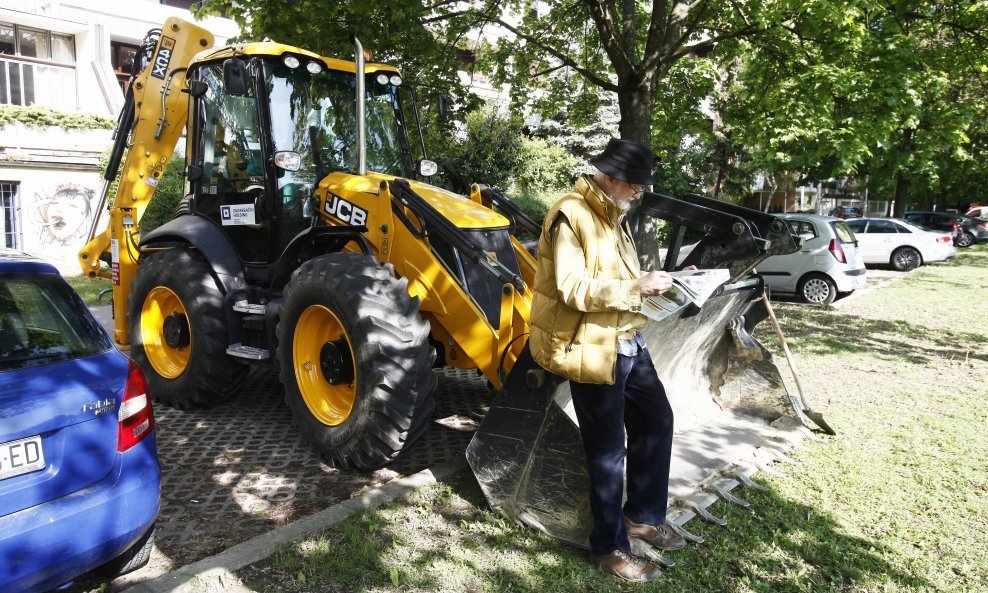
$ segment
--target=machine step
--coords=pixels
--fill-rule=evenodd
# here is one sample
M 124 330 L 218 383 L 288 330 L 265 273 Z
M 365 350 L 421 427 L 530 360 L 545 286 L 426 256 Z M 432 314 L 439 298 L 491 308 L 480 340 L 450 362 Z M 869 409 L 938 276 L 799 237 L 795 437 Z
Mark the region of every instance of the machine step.
M 225 352 L 229 355 L 254 360 L 265 360 L 270 358 L 271 354 L 270 350 L 247 346 L 240 343 L 236 343 L 229 346 Z
M 266 312 L 267 304 L 254 304 L 246 300 L 242 300 L 236 302 L 233 306 L 233 310 L 239 312 L 253 314 L 259 314 L 263 315 Z

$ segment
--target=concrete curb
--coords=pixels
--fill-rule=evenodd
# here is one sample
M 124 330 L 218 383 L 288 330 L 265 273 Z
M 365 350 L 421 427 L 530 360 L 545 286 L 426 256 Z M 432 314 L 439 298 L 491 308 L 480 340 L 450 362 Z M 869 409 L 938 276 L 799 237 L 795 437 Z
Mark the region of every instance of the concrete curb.
M 183 567 L 146 582 L 125 589 L 129 593 L 206 593 L 217 591 L 236 593 L 252 591 L 240 583 L 233 572 L 248 565 L 261 561 L 271 555 L 278 546 L 297 540 L 342 522 L 358 510 L 373 509 L 402 496 L 408 495 L 416 489 L 434 483 L 467 467 L 464 459 L 448 462 L 387 484 L 380 488 L 343 502 L 232 547 L 220 553 Z

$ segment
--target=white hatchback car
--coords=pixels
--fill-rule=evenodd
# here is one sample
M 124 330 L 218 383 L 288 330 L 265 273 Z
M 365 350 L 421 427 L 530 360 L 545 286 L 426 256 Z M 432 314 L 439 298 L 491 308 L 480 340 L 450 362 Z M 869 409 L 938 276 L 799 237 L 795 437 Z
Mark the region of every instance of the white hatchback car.
M 852 229 L 859 241 L 861 256 L 866 264 L 891 265 L 895 270 L 906 271 L 914 269 L 925 263 L 945 260 L 956 256 L 956 251 L 951 234 L 945 231 L 938 231 L 901 219 L 877 218 L 859 218 L 845 222 Z
M 841 293 L 848 293 L 866 286 L 866 270 L 858 249 L 856 237 L 847 225 L 847 221 L 834 217 L 811 214 L 781 214 L 780 218 L 787 221 L 793 233 L 804 239 L 800 251 L 790 254 L 769 257 L 757 267 L 758 273 L 764 277 L 767 288 L 782 293 L 793 293 L 810 303 L 819 304 L 829 304 Z

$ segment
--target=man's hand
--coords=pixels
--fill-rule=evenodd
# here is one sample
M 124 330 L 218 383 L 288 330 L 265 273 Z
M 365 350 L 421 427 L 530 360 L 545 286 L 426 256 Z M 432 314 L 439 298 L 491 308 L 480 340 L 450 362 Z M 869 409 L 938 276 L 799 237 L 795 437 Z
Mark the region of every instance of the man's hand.
M 639 280 L 640 292 L 642 296 L 649 296 L 658 295 L 670 289 L 673 284 L 672 278 L 666 271 L 651 271 L 644 275 Z

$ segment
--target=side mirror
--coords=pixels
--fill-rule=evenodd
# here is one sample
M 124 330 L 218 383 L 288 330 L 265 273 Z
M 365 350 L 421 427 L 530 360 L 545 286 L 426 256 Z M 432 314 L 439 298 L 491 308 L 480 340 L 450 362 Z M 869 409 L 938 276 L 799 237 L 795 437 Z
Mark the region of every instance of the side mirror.
M 288 171 L 297 172 L 301 167 L 301 156 L 299 152 L 285 151 L 280 151 L 275 153 L 274 158 L 274 164 L 280 168 Z
M 418 166 L 420 175 L 424 177 L 430 177 L 436 174 L 439 168 L 437 163 L 433 161 L 424 159 L 419 161 Z
M 248 93 L 248 83 L 249 77 L 245 63 L 239 59 L 229 58 L 223 62 L 224 80 L 224 89 L 227 94 L 233 96 L 246 96 Z
M 189 82 L 188 89 L 184 89 L 192 96 L 197 98 L 202 96 L 206 94 L 208 88 L 207 84 L 199 80 L 193 80 Z
M 808 232 L 803 232 L 805 233 L 800 233 L 799 236 L 803 241 L 806 241 L 811 240 L 815 238 L 815 234 Z
M 438 94 L 438 111 L 440 119 L 444 123 L 449 121 L 448 107 L 449 99 L 443 94 Z

